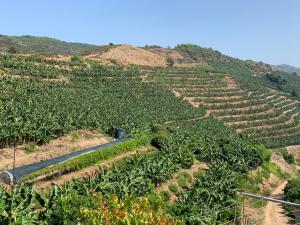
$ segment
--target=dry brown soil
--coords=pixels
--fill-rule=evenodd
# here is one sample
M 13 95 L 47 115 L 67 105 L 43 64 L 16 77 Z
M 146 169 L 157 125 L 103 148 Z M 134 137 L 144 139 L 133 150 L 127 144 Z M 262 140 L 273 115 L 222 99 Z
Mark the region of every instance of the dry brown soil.
M 102 61 L 109 60 L 114 60 L 121 64 L 125 64 L 126 65 L 131 64 L 149 66 L 166 66 L 166 62 L 164 57 L 161 56 L 146 50 L 129 45 L 122 45 L 111 49 L 103 54 L 95 54 L 85 57 L 88 58 Z

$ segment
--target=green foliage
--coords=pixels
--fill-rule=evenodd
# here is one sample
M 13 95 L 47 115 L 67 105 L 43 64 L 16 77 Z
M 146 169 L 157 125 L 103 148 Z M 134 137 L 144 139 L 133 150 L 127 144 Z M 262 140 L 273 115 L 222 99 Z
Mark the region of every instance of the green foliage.
M 188 184 L 186 178 L 184 176 L 180 175 L 177 177 L 177 182 L 180 187 L 183 188 L 188 188 Z
M 181 174 L 186 180 L 190 185 L 193 181 L 193 179 L 191 175 L 192 174 L 190 174 L 187 172 L 182 172 Z
M 174 225 L 185 224 L 179 220 L 172 218 L 164 213 L 164 203 L 158 202 L 153 203 L 150 199 L 144 198 L 137 199 L 129 197 L 123 200 L 118 199 L 116 196 L 112 196 L 111 198 L 105 199 L 99 201 L 97 208 L 93 209 L 86 208 L 82 207 L 80 211 L 82 220 L 84 224 L 97 225 L 108 224 L 134 224 L 165 225 L 174 224 Z
M 260 189 L 259 184 L 263 180 L 262 178 L 262 174 L 258 172 L 258 173 L 254 175 L 250 175 L 244 174 L 240 176 L 238 180 L 239 180 L 239 189 L 243 191 L 245 191 L 251 193 L 259 193 Z
M 169 134 L 168 134 L 165 132 L 158 132 L 160 133 L 156 133 L 151 142 L 151 144 L 155 147 L 159 149 L 162 149 L 169 140 Z
M 55 54 L 70 55 L 79 53 L 85 51 L 89 50 L 90 51 L 98 48 L 97 46 L 93 45 L 77 43 L 70 43 L 46 37 L 38 37 L 26 35 L 27 36 L 8 36 L 0 35 L 0 50 L 5 51 L 12 49 L 10 48 L 18 49 L 21 51 L 30 52 L 35 51 L 33 52 L 38 52 L 51 54 Z
M 168 202 L 170 201 L 171 196 L 169 192 L 170 191 L 162 191 L 159 193 L 161 197 L 163 200 L 163 201 Z
M 272 82 L 276 83 L 278 85 L 285 85 L 287 81 L 284 79 L 282 79 L 280 75 L 277 75 L 277 76 L 273 74 L 266 74 L 266 78 L 270 80 Z
M 285 179 L 287 175 L 282 171 L 281 170 L 275 163 L 271 162 L 264 162 L 262 167 L 263 167 L 264 172 L 269 174 L 272 173 L 276 176 L 283 179 L 284 177 Z
M 282 152 L 282 155 L 284 159 L 287 163 L 292 164 L 295 162 L 294 156 L 292 154 L 288 153 L 288 152 L 285 148 Z
M 27 76 L 31 76 L 32 79 L 3 77 L 0 78 L 1 87 L 0 92 L 3 108 L 0 112 L 0 119 L 2 123 L 0 129 L 0 145 L 9 145 L 16 135 L 18 143 L 28 142 L 45 143 L 52 139 L 77 129 L 91 128 L 106 132 L 114 128 L 121 128 L 126 130 L 132 135 L 151 128 L 151 124 L 195 117 L 203 115 L 203 111 L 193 108 L 183 101 L 178 99 L 167 89 L 154 85 L 143 83 L 139 78 L 139 73 L 137 69 L 132 67 L 125 68 L 116 66 L 107 67 L 91 62 L 89 68 L 86 63 L 74 62 L 58 62 L 44 59 L 40 57 L 29 57 L 6 55 L 0 55 L 0 68 L 4 68 L 8 74 L 15 74 Z M 62 75 L 70 81 L 51 82 L 43 78 L 57 79 L 58 75 Z M 14 124 L 14 118 L 18 118 L 18 124 Z
M 194 154 L 189 149 L 185 148 L 184 148 L 180 150 L 178 156 L 180 158 L 181 166 L 182 168 L 187 169 L 192 168 L 190 167 L 194 164 L 195 158 Z
M 61 175 L 70 172 L 79 170 L 95 164 L 115 157 L 123 153 L 135 150 L 137 147 L 141 146 L 148 145 L 150 141 L 150 137 L 146 134 L 135 139 L 120 143 L 114 146 L 108 147 L 99 151 L 95 151 L 91 153 L 80 156 L 63 163 L 51 166 L 52 167 L 47 167 L 39 171 L 29 174 L 22 178 L 22 180 L 30 180 L 41 175 L 50 175 L 48 176 Z
M 181 193 L 179 189 L 177 184 L 175 183 L 173 183 L 168 186 L 168 187 L 171 192 L 177 196 L 180 196 L 181 194 Z
M 221 224 L 231 220 L 234 215 L 232 210 L 228 206 L 235 204 L 234 196 L 235 194 L 234 187 L 235 189 L 236 176 L 226 165 L 222 163 L 217 165 L 212 165 L 211 169 L 204 175 L 199 178 L 196 182 L 191 189 L 189 189 L 183 193 L 183 197 L 177 200 L 172 207 L 173 216 L 174 215 L 185 220 L 187 224 Z M 219 214 L 213 214 L 214 209 L 223 209 L 225 208 L 229 208 L 223 212 Z
M 37 146 L 34 142 L 30 142 L 25 145 L 25 149 L 26 153 L 31 153 L 36 151 L 37 150 Z
M 73 55 L 71 58 L 71 62 L 81 62 L 82 60 L 82 58 L 78 55 Z
M 300 177 L 298 174 L 298 177 L 296 177 L 288 181 L 288 183 L 284 189 L 284 198 L 287 202 L 288 201 L 295 203 L 299 203 L 300 205 Z
M 262 157 L 264 162 L 269 162 L 271 158 L 272 154 L 268 149 L 262 146 L 255 146 L 257 150 L 258 149 Z

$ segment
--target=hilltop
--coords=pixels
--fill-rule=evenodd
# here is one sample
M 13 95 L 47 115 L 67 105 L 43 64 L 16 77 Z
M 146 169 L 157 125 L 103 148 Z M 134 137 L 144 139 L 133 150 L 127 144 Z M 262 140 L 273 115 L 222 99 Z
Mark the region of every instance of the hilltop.
M 7 52 L 13 50 L 22 54 L 27 53 L 35 54 L 38 53 L 56 55 L 60 54 L 69 56 L 76 55 L 82 56 L 86 59 L 94 60 L 106 65 L 132 65 L 158 67 L 197 67 L 220 70 L 233 76 L 237 81 L 248 86 L 254 86 L 258 83 L 276 90 L 282 91 L 292 95 L 292 98 L 300 99 L 300 78 L 289 73 L 291 69 L 295 70 L 295 68 L 284 66 L 275 67 L 262 62 L 257 62 L 250 60 L 245 61 L 240 59 L 225 55 L 218 51 L 210 48 L 205 48 L 192 44 L 180 44 L 172 48 L 165 48 L 155 45 L 147 45 L 144 47 L 137 47 L 130 45 L 116 45 L 112 44 L 99 46 L 79 43 L 71 43 L 47 37 L 23 36 L 8 36 L 0 35 L 0 52 Z
M 94 50 L 98 48 L 96 45 L 77 43 L 72 43 L 58 40 L 53 38 L 45 37 L 39 37 L 27 35 L 23 36 L 12 36 L 0 35 L 0 51 L 5 52 L 11 51 L 24 52 L 35 52 L 51 54 L 57 54 L 66 55 L 77 54 L 81 52 Z
M 283 64 L 274 66 L 271 67 L 275 70 L 277 70 L 293 74 L 296 73 L 298 75 L 300 75 L 300 68 L 291 66 L 286 64 Z

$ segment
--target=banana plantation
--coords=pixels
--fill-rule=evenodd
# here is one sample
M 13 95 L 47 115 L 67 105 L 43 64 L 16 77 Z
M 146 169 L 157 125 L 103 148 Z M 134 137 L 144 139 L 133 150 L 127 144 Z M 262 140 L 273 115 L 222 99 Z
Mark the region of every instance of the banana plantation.
M 238 203 L 235 196 L 238 185 L 237 179 L 239 175 L 259 166 L 263 163 L 263 151 L 246 142 L 242 139 L 229 128 L 224 127 L 222 123 L 208 119 L 192 124 L 186 124 L 180 128 L 156 126 L 152 129 L 153 141 L 159 149 L 158 151 L 136 156 L 116 165 L 111 169 L 100 170 L 92 176 L 67 182 L 62 186 L 54 186 L 46 191 L 37 191 L 30 185 L 23 184 L 10 190 L 1 189 L 0 193 L 1 197 L 1 224 L 73 224 L 74 220 L 84 224 L 87 220 L 86 212 L 95 212 L 88 218 L 90 222 L 94 218 L 100 218 L 101 214 L 96 213 L 99 208 L 98 204 L 105 199 L 116 198 L 119 204 L 129 204 L 128 195 L 132 199 L 149 199 L 149 210 L 156 207 L 163 211 L 165 216 L 162 220 L 169 220 L 173 218 L 174 223 L 183 224 L 222 224 L 233 219 L 233 210 L 229 210 L 220 214 L 216 214 L 213 209 L 227 206 Z M 172 179 L 175 173 L 181 168 L 189 168 L 193 165 L 195 157 L 210 164 L 210 170 L 199 176 L 193 186 L 187 188 L 177 200 L 171 206 L 160 196 L 155 194 L 154 189 L 167 180 Z M 110 211 L 116 206 L 111 203 L 105 206 Z M 212 136 L 215 131 L 219 131 L 218 135 Z M 124 211 L 115 216 L 121 216 Z

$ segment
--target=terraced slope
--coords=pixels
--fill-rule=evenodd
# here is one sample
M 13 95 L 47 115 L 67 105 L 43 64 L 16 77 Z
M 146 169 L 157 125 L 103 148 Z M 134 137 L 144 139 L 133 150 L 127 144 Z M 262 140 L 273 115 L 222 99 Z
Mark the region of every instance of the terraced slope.
M 227 125 L 232 127 L 238 132 L 246 135 L 250 137 L 256 142 L 272 148 L 296 144 L 300 144 L 300 106 L 299 102 L 291 99 L 287 94 L 279 92 L 269 88 L 258 88 L 255 90 L 249 90 L 240 87 L 236 81 L 227 74 L 202 69 L 190 68 L 172 68 L 154 69 L 153 68 L 145 71 L 143 78 L 144 82 L 156 83 L 170 88 L 176 96 L 182 98 L 195 107 L 204 107 L 206 112 L 206 117 L 212 116 L 222 121 Z

